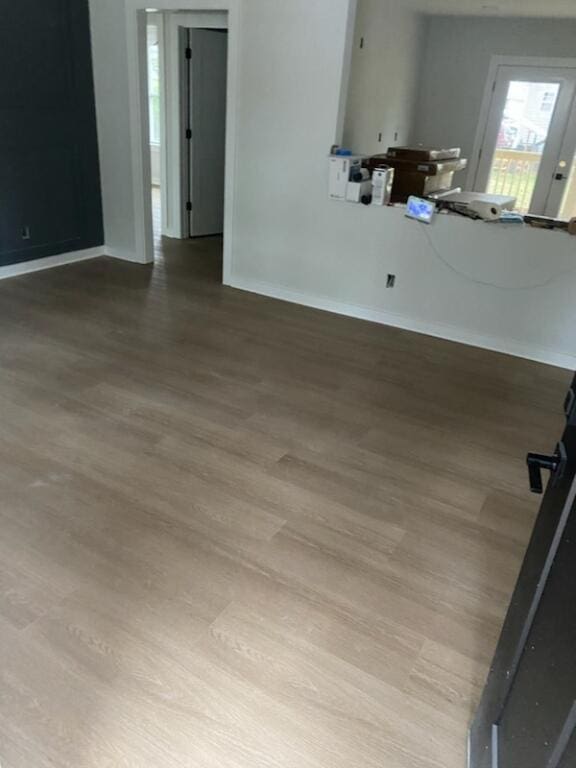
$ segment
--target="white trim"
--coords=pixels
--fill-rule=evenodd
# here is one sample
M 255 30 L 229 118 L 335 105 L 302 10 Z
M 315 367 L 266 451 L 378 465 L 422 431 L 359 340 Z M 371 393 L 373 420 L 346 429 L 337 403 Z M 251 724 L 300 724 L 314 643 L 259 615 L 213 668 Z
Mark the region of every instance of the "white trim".
M 171 21 L 172 13 L 163 13 L 165 50 L 164 55 L 164 135 L 165 139 L 164 146 L 163 181 L 162 197 L 164 217 L 163 224 L 163 234 L 168 237 L 175 238 L 182 238 L 182 233 L 180 223 L 180 173 L 175 172 L 171 169 L 178 169 L 179 157 L 179 149 L 178 145 L 179 137 L 178 130 L 180 118 L 180 108 L 178 84 L 179 78 L 179 41 L 174 35 Z
M 346 21 L 346 33 L 340 80 L 341 84 L 340 91 L 338 112 L 334 143 L 341 145 L 343 138 L 351 74 L 354 43 L 354 38 L 357 16 L 358 4 L 358 0 L 349 0 L 347 20 Z
M 0 267 L 0 280 L 15 277 L 21 275 L 58 267 L 107 255 L 107 249 L 103 246 L 92 248 L 74 252 L 70 252 L 23 262 L 13 264 Z
M 525 57 L 517 56 L 492 55 L 487 76 L 478 122 L 478 128 L 476 134 L 466 180 L 466 189 L 475 189 L 480 162 L 480 152 L 484 144 L 489 117 L 493 94 L 493 86 L 496 80 L 500 66 L 552 68 L 576 68 L 576 58 L 568 58 Z
M 116 250 L 110 249 L 107 245 L 103 249 L 103 255 L 119 260 L 137 264 L 142 264 L 142 261 L 138 258 L 136 254 L 130 251 L 126 251 L 122 252 Z
M 132 156 L 132 178 L 134 197 L 134 218 L 136 251 L 133 260 L 139 263 L 151 263 L 154 258 L 150 185 L 150 154 L 148 134 L 148 112 L 146 58 L 145 9 L 150 6 L 149 0 L 125 0 L 126 23 L 131 144 Z M 240 63 L 239 59 L 240 13 L 243 0 L 155 0 L 154 8 L 159 11 L 220 11 L 228 13 L 228 83 L 227 106 L 226 167 L 223 263 L 223 276 L 229 275 L 232 267 L 232 241 L 234 228 L 235 198 L 235 184 L 237 157 L 237 97 Z
M 340 302 L 326 297 L 312 295 L 276 285 L 239 277 L 232 276 L 225 280 L 225 284 L 231 287 L 280 300 L 342 315 L 394 327 L 467 345 L 544 363 L 570 370 L 576 369 L 576 355 L 539 347 L 512 339 L 506 339 L 475 334 L 454 326 L 442 323 L 430 323 L 419 319 L 367 307 Z
M 166 43 L 165 20 L 164 14 L 159 13 L 157 14 L 152 14 L 157 25 L 158 33 L 159 55 L 160 99 L 160 177 L 161 199 L 161 230 L 163 235 L 167 237 L 168 203 L 166 192 L 167 186 L 167 138 L 166 115 L 167 105 L 166 96 Z
M 182 205 L 182 174 L 180 165 L 181 151 L 181 117 L 182 119 L 180 84 L 183 63 L 180 57 L 181 52 L 178 26 L 174 20 L 175 13 L 165 13 L 165 31 L 166 39 L 165 75 L 166 107 L 165 123 L 166 131 L 166 183 L 164 196 L 167 206 L 165 236 L 180 239 L 184 237 L 181 209 Z
M 176 20 L 176 26 L 187 28 L 228 29 L 228 18 L 227 11 L 223 10 L 188 11 L 180 10 L 170 14 L 172 19 Z

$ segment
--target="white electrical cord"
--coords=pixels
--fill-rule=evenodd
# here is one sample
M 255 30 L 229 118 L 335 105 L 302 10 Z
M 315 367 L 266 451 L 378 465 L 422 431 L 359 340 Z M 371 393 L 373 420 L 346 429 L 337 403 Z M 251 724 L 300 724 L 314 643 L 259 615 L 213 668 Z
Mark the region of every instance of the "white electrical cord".
M 501 290 L 517 291 L 520 290 L 532 290 L 546 287 L 552 283 L 560 279 L 567 274 L 572 274 L 576 272 L 576 267 L 564 270 L 553 276 L 541 283 L 531 285 L 509 286 L 505 286 L 481 280 L 474 278 L 459 270 L 448 262 L 442 255 L 433 241 L 427 228 L 431 225 L 422 222 L 418 222 L 422 228 L 426 239 L 432 251 L 438 260 L 447 268 L 458 276 L 478 285 L 495 288 Z

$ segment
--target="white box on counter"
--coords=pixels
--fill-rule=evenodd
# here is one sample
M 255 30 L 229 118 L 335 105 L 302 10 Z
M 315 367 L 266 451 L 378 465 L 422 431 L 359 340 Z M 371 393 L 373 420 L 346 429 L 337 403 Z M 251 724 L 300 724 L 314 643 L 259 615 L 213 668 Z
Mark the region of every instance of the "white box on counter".
M 348 182 L 346 194 L 346 199 L 348 202 L 361 203 L 364 196 L 371 198 L 372 194 L 372 183 L 371 178 L 360 182 Z
M 384 206 L 390 203 L 394 178 L 394 169 L 382 167 L 374 170 L 372 177 L 373 196 L 372 205 Z
M 346 197 L 348 184 L 353 174 L 361 171 L 363 157 L 359 156 L 350 156 L 329 155 L 329 197 L 332 199 L 345 201 Z

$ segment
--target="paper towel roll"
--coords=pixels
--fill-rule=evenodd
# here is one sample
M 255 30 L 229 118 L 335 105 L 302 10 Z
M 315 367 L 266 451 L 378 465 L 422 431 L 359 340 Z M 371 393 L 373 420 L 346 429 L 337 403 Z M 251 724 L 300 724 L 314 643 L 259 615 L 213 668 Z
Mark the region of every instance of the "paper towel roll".
M 496 204 L 482 201 L 473 201 L 468 205 L 469 210 L 477 214 L 482 219 L 490 221 L 498 220 L 502 213 L 502 207 Z

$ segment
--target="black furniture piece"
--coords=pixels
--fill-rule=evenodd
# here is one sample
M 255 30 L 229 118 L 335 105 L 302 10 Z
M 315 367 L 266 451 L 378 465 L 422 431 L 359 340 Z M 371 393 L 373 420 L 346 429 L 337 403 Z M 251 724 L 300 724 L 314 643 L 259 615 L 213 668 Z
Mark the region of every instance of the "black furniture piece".
M 576 759 L 576 376 L 565 402 L 566 428 L 559 444 L 551 454 L 528 454 L 528 464 L 531 489 L 538 494 L 543 492 L 542 472 L 550 473 L 541 507 L 508 612 L 480 706 L 470 732 L 469 761 L 471 768 L 575 768 Z

